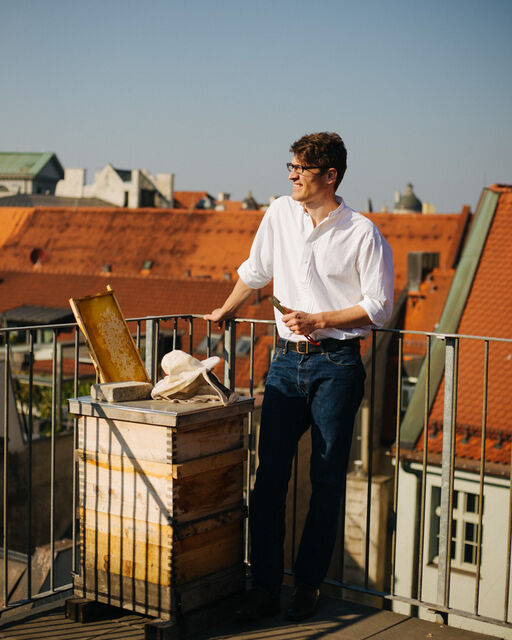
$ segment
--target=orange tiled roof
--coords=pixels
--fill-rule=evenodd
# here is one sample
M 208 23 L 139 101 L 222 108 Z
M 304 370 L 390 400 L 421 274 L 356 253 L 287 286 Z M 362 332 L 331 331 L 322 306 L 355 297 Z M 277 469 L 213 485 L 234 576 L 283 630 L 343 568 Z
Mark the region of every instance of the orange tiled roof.
M 460 214 L 427 214 L 423 215 L 415 214 L 369 213 L 365 215 L 375 223 L 392 247 L 393 251 L 395 272 L 395 291 L 400 291 L 407 285 L 407 259 L 408 253 L 413 251 L 436 252 L 440 254 L 439 267 L 445 269 L 453 267 L 470 215 L 469 207 L 464 207 Z
M 83 209 L 41 207 L 27 210 L 21 218 L 18 209 L 0 209 L 0 229 L 10 229 L 0 250 L 1 266 L 10 274 L 0 286 L 0 311 L 27 303 L 61 307 L 68 299 L 104 290 L 106 282 L 112 283 L 126 317 L 178 313 L 205 313 L 221 303 L 232 288 L 231 278 L 236 279 L 236 269 L 246 258 L 263 213 L 258 211 L 190 212 L 176 210 L 91 208 Z M 380 214 L 365 214 L 376 223 L 393 247 L 398 292 L 407 280 L 407 252 L 422 250 L 439 251 L 441 267 L 451 266 L 470 212 L 466 210 L 461 214 L 442 214 L 431 216 Z M 257 306 L 242 308 L 240 316 L 273 319 L 273 311 L 267 302 Z M 43 259 L 35 266 L 30 259 L 34 249 L 42 249 Z M 192 192 L 196 196 L 204 196 L 207 192 Z M 153 262 L 148 268 L 142 269 L 146 261 Z M 16 271 L 20 280 L 13 286 L 8 284 L 16 281 Z M 101 272 L 105 265 L 112 271 Z
M 208 197 L 212 197 L 205 191 L 174 191 L 174 205 L 176 209 L 185 209 L 189 211 L 196 209 L 198 204 L 202 199 Z
M 481 461 L 482 433 L 481 428 L 475 429 L 468 425 L 458 424 L 456 434 L 455 454 L 458 461 L 457 466 L 463 466 L 460 461 L 464 460 Z M 487 434 L 485 445 L 485 457 L 486 463 L 505 465 L 509 466 L 511 458 L 511 441 L 508 435 L 495 430 L 489 430 Z M 441 456 L 442 452 L 442 424 L 438 421 L 432 421 L 429 426 L 428 447 L 428 455 Z M 424 442 L 423 431 L 415 449 L 423 452 Z
M 405 331 L 433 331 L 441 316 L 452 282 L 455 273 L 454 269 L 444 269 L 435 268 L 421 284 L 418 292 L 409 292 L 406 305 L 403 327 Z M 422 336 L 418 336 L 414 334 L 405 334 L 403 342 L 403 352 L 407 355 L 425 355 L 426 349 L 426 339 Z
M 27 218 L 31 215 L 32 209 L 28 208 L 23 208 L 15 208 L 10 211 L 8 215 L 0 217 L 0 247 L 5 244 L 12 235 L 15 235 L 24 224 Z
M 224 212 L 189 212 L 175 210 L 137 209 L 82 209 L 34 208 L 15 226 L 11 224 L 12 230 L 0 250 L 1 267 L 10 270 L 30 271 L 35 268 L 42 273 L 61 273 L 89 275 L 100 274 L 107 265 L 113 275 L 121 276 L 145 275 L 150 278 L 205 278 L 221 280 L 237 277 L 236 269 L 247 257 L 253 238 L 263 214 L 259 212 L 228 213 Z M 18 214 L 16 209 L 0 208 L 0 229 Z M 30 260 L 31 253 L 38 248 L 44 250 L 44 259 L 35 267 Z M 149 269 L 142 270 L 147 260 L 152 263 Z
M 232 289 L 232 283 L 220 281 L 179 281 L 137 278 L 89 276 L 56 274 L 28 273 L 0 271 L 0 313 L 27 303 L 44 306 L 66 307 L 70 297 L 80 297 L 105 291 L 106 283 L 110 284 L 115 293 L 125 317 L 141 317 L 153 315 L 200 314 L 209 312 L 221 304 Z M 256 343 L 255 348 L 254 381 L 256 386 L 264 377 L 269 365 L 268 352 L 272 338 L 267 336 L 274 331 L 271 325 L 256 323 L 255 328 Z M 240 317 L 258 319 L 273 319 L 273 306 L 267 301 L 271 293 L 271 285 L 260 291 L 259 303 L 255 294 L 240 310 Z M 249 386 L 249 357 L 239 357 L 237 361 L 237 386 Z M 201 319 L 194 319 L 193 353 L 206 333 L 207 323 Z M 180 319 L 177 330 L 182 333 L 183 349 L 188 351 L 188 322 Z M 237 337 L 250 334 L 250 323 L 239 323 L 237 327 Z M 161 331 L 173 331 L 174 320 L 160 322 Z M 215 326 L 211 326 L 211 332 L 223 332 Z
M 458 334 L 512 338 L 512 292 L 509 281 L 512 270 L 512 188 L 501 188 L 497 207 L 467 302 L 458 329 Z M 457 411 L 457 456 L 479 459 L 480 454 L 481 432 L 484 391 L 484 342 L 461 338 L 459 350 L 459 361 Z M 486 442 L 486 461 L 510 464 L 510 443 L 512 436 L 512 393 L 512 343 L 490 342 L 487 393 L 487 425 L 489 436 Z M 444 399 L 444 379 L 436 395 L 428 423 L 434 428 L 442 423 Z M 435 442 L 428 445 L 434 452 L 440 445 Z M 460 441 L 469 434 L 469 443 Z M 421 439 L 416 448 L 423 447 Z
M 140 277 L 112 277 L 75 275 L 11 272 L 1 270 L 0 275 L 0 313 L 27 303 L 51 307 L 67 307 L 69 298 L 95 294 L 106 290 L 106 285 L 111 284 L 125 316 L 134 317 L 153 315 L 188 314 L 200 314 L 207 313 L 221 304 L 230 292 L 233 286 L 231 282 L 215 281 L 179 281 L 159 279 L 150 280 Z M 250 299 L 241 309 L 241 316 L 259 319 L 273 318 L 273 309 L 267 298 L 271 294 L 268 287 L 261 292 L 261 304 L 253 304 L 255 297 Z
M 159 209 L 80 209 L 41 207 L 28 210 L 21 220 L 17 208 L 0 208 L 0 229 L 10 228 L 1 250 L 1 263 L 4 269 L 29 271 L 35 268 L 43 273 L 100 274 L 105 265 L 110 265 L 111 273 L 120 276 L 144 275 L 149 278 L 208 278 L 215 279 L 236 278 L 236 269 L 248 255 L 253 238 L 263 215 L 261 211 L 190 212 Z M 401 291 L 407 282 L 407 254 L 411 251 L 436 251 L 440 253 L 440 268 L 451 268 L 470 212 L 466 209 L 462 214 L 402 215 L 377 213 L 366 214 L 380 229 L 393 247 L 395 268 L 395 291 Z M 36 247 L 44 250 L 44 260 L 35 267 L 30 260 L 31 253 Z M 151 267 L 143 271 L 143 264 L 152 261 Z

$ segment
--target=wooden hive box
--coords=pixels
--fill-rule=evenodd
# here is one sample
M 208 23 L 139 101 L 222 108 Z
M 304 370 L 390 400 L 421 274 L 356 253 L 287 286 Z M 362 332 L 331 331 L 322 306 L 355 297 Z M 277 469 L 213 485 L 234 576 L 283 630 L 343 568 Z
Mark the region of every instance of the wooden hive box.
M 75 595 L 103 602 L 164 619 L 171 619 L 177 612 L 185 613 L 243 589 L 244 491 L 244 419 L 253 406 L 253 399 L 244 398 L 231 405 L 197 409 L 197 405 L 178 405 L 156 400 L 111 404 L 92 401 L 90 397 L 69 400 L 70 411 L 78 416 L 79 511 L 81 540 L 80 574 L 75 577 Z

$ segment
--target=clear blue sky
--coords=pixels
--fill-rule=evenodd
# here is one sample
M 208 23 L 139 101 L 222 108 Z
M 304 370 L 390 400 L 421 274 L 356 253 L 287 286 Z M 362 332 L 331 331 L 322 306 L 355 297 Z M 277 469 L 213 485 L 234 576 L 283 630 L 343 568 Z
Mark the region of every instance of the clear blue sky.
M 229 0 L 207 1 L 143 0 L 0 0 L 1 102 L 1 150 L 55 151 L 65 167 L 87 167 L 89 178 L 109 161 L 119 168 L 146 168 L 152 172 L 175 172 L 177 189 L 228 191 L 238 200 L 250 189 L 260 202 L 272 195 L 289 193 L 285 164 L 290 143 L 306 132 L 334 129 L 344 137 L 349 152 L 349 169 L 339 191 L 354 208 L 365 209 L 370 196 L 376 209 L 393 206 L 394 192 L 411 180 L 419 199 L 433 203 L 439 212 L 459 211 L 464 203 L 475 207 L 483 185 L 495 182 L 512 182 L 512 0 Z

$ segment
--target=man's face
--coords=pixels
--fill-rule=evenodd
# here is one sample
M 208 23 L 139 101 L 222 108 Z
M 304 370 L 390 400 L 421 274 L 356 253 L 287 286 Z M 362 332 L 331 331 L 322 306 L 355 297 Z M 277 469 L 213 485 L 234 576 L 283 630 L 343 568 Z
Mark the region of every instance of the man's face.
M 322 173 L 320 168 L 314 168 L 305 171 L 301 174 L 292 169 L 289 175 L 289 179 L 293 184 L 291 197 L 295 200 L 305 205 L 321 202 L 326 199 L 332 199 L 334 191 L 333 190 L 332 182 L 329 182 L 327 172 Z M 298 165 L 307 166 L 307 163 L 294 155 L 292 164 Z

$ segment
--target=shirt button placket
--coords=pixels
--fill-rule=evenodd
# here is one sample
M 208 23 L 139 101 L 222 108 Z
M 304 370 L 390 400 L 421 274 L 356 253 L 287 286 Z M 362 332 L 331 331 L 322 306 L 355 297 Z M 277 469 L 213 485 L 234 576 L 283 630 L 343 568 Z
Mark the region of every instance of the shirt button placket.
M 310 272 L 311 260 L 312 248 L 310 243 L 306 243 L 303 253 L 301 264 L 301 275 L 302 275 L 301 279 L 303 284 L 307 285 L 310 279 Z

